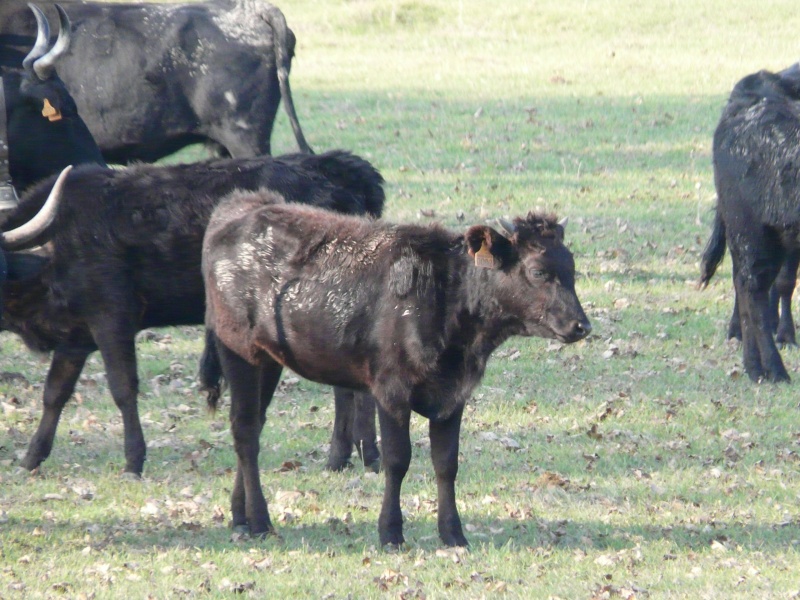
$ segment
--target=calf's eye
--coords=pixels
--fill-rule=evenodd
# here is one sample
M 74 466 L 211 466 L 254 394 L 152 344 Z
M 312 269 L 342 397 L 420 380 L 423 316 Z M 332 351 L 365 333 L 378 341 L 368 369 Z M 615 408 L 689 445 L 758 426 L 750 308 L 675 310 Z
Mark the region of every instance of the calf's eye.
M 547 279 L 547 274 L 545 271 L 534 269 L 529 269 L 529 276 L 532 280 L 541 281 Z

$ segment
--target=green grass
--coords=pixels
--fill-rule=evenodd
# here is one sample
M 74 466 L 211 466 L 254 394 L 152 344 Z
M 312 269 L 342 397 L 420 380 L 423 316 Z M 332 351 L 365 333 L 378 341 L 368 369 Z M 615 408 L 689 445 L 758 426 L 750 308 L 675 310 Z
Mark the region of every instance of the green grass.
M 255 540 L 233 537 L 227 526 L 234 459 L 225 411 L 208 417 L 194 379 L 202 338 L 197 328 L 172 329 L 140 344 L 141 412 L 150 453 L 142 482 L 124 479 L 120 417 L 108 393 L 99 357 L 94 357 L 63 416 L 53 454 L 36 475 L 16 466 L 37 423 L 48 361 L 30 353 L 12 336 L 0 336 L 0 370 L 22 374 L 25 379 L 0 379 L 0 598 L 297 597 L 322 598 L 800 598 L 800 422 L 795 385 L 753 385 L 743 374 L 740 349 L 723 339 L 732 304 L 729 260 L 705 292 L 695 291 L 700 251 L 709 232 L 714 195 L 710 161 L 711 135 L 732 84 L 760 68 L 781 69 L 796 61 L 797 9 L 793 2 L 522 2 L 485 3 L 474 0 L 302 0 L 280 5 L 298 39 L 291 80 L 301 123 L 314 149 L 347 148 L 371 160 L 387 179 L 387 218 L 399 221 L 440 221 L 454 228 L 539 207 L 570 218 L 566 237 L 576 257 L 579 293 L 595 328 L 591 339 L 566 348 L 543 340 L 513 339 L 498 351 L 465 414 L 457 495 L 471 551 L 442 550 L 436 533 L 435 490 L 423 418 L 412 421 L 414 455 L 403 493 L 407 549 L 390 554 L 375 547 L 383 478 L 356 469 L 339 475 L 323 471 L 333 413 L 329 389 L 304 381 L 287 383 L 271 408 L 262 440 L 262 479 L 281 539 Z M 282 112 L 272 141 L 276 154 L 296 148 Z M 787 348 L 782 354 L 793 379 L 800 380 L 800 353 Z M 203 154 L 195 147 L 172 160 L 194 160 Z M 286 461 L 300 461 L 299 470 L 281 471 Z

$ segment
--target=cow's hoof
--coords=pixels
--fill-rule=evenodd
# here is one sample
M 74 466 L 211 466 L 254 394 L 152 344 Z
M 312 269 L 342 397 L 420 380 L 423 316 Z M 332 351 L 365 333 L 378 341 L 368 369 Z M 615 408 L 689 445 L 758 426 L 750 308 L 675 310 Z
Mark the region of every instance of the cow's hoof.
M 126 481 L 141 481 L 142 478 L 141 473 L 138 473 L 126 470 L 121 473 L 120 478 Z
M 391 554 L 395 554 L 403 552 L 405 549 L 405 542 L 395 543 L 387 542 L 389 543 L 383 543 L 381 546 L 382 551 Z
M 355 466 L 353 464 L 349 458 L 343 459 L 338 458 L 336 459 L 330 458 L 327 463 L 325 469 L 329 471 L 336 472 L 340 472 L 351 469 Z
M 365 470 L 370 471 L 374 473 L 380 473 L 381 469 L 381 461 L 380 457 L 379 457 L 369 462 L 365 462 L 364 466 Z
M 734 340 L 734 339 L 740 342 L 742 341 L 742 335 L 741 330 L 731 330 L 729 329 L 727 333 L 726 339 L 729 340 Z
M 768 382 L 775 383 L 790 383 L 791 379 L 787 372 L 778 373 L 773 373 L 769 374 L 766 378 Z
M 463 534 L 457 534 L 459 535 L 444 536 L 443 535 L 441 539 L 445 546 L 450 547 L 469 548 L 469 543 Z
M 274 539 L 281 541 L 283 539 L 273 527 L 269 527 L 269 528 L 263 531 L 257 532 L 251 532 L 251 537 L 259 540 Z

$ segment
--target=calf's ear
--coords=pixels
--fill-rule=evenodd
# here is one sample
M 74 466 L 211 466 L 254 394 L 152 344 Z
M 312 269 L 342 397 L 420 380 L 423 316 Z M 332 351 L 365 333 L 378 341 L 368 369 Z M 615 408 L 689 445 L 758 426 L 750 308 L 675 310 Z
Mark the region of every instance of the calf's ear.
M 513 244 L 505 237 L 492 228 L 484 225 L 476 225 L 469 228 L 465 235 L 469 255 L 475 258 L 475 263 L 477 267 L 503 269 L 507 268 L 516 261 L 517 256 Z
M 568 222 L 568 217 L 565 217 L 558 221 L 555 229 L 558 237 L 561 242 L 564 242 L 565 232 Z

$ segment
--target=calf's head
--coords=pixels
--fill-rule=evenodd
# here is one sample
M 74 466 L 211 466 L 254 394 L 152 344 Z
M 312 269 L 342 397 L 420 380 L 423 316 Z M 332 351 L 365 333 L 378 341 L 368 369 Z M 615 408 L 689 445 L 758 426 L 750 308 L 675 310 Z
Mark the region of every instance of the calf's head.
M 591 325 L 581 306 L 575 290 L 575 268 L 572 254 L 563 243 L 565 222 L 557 223 L 554 217 L 530 213 L 527 217 L 514 219 L 513 223 L 501 221 L 501 233 L 491 227 L 478 225 L 471 227 L 465 235 L 469 254 L 475 258 L 476 267 L 498 270 L 493 280 L 492 293 L 502 314 L 498 316 L 501 320 L 515 322 L 517 334 L 556 339 L 565 343 L 572 343 L 584 338 L 591 332 Z

